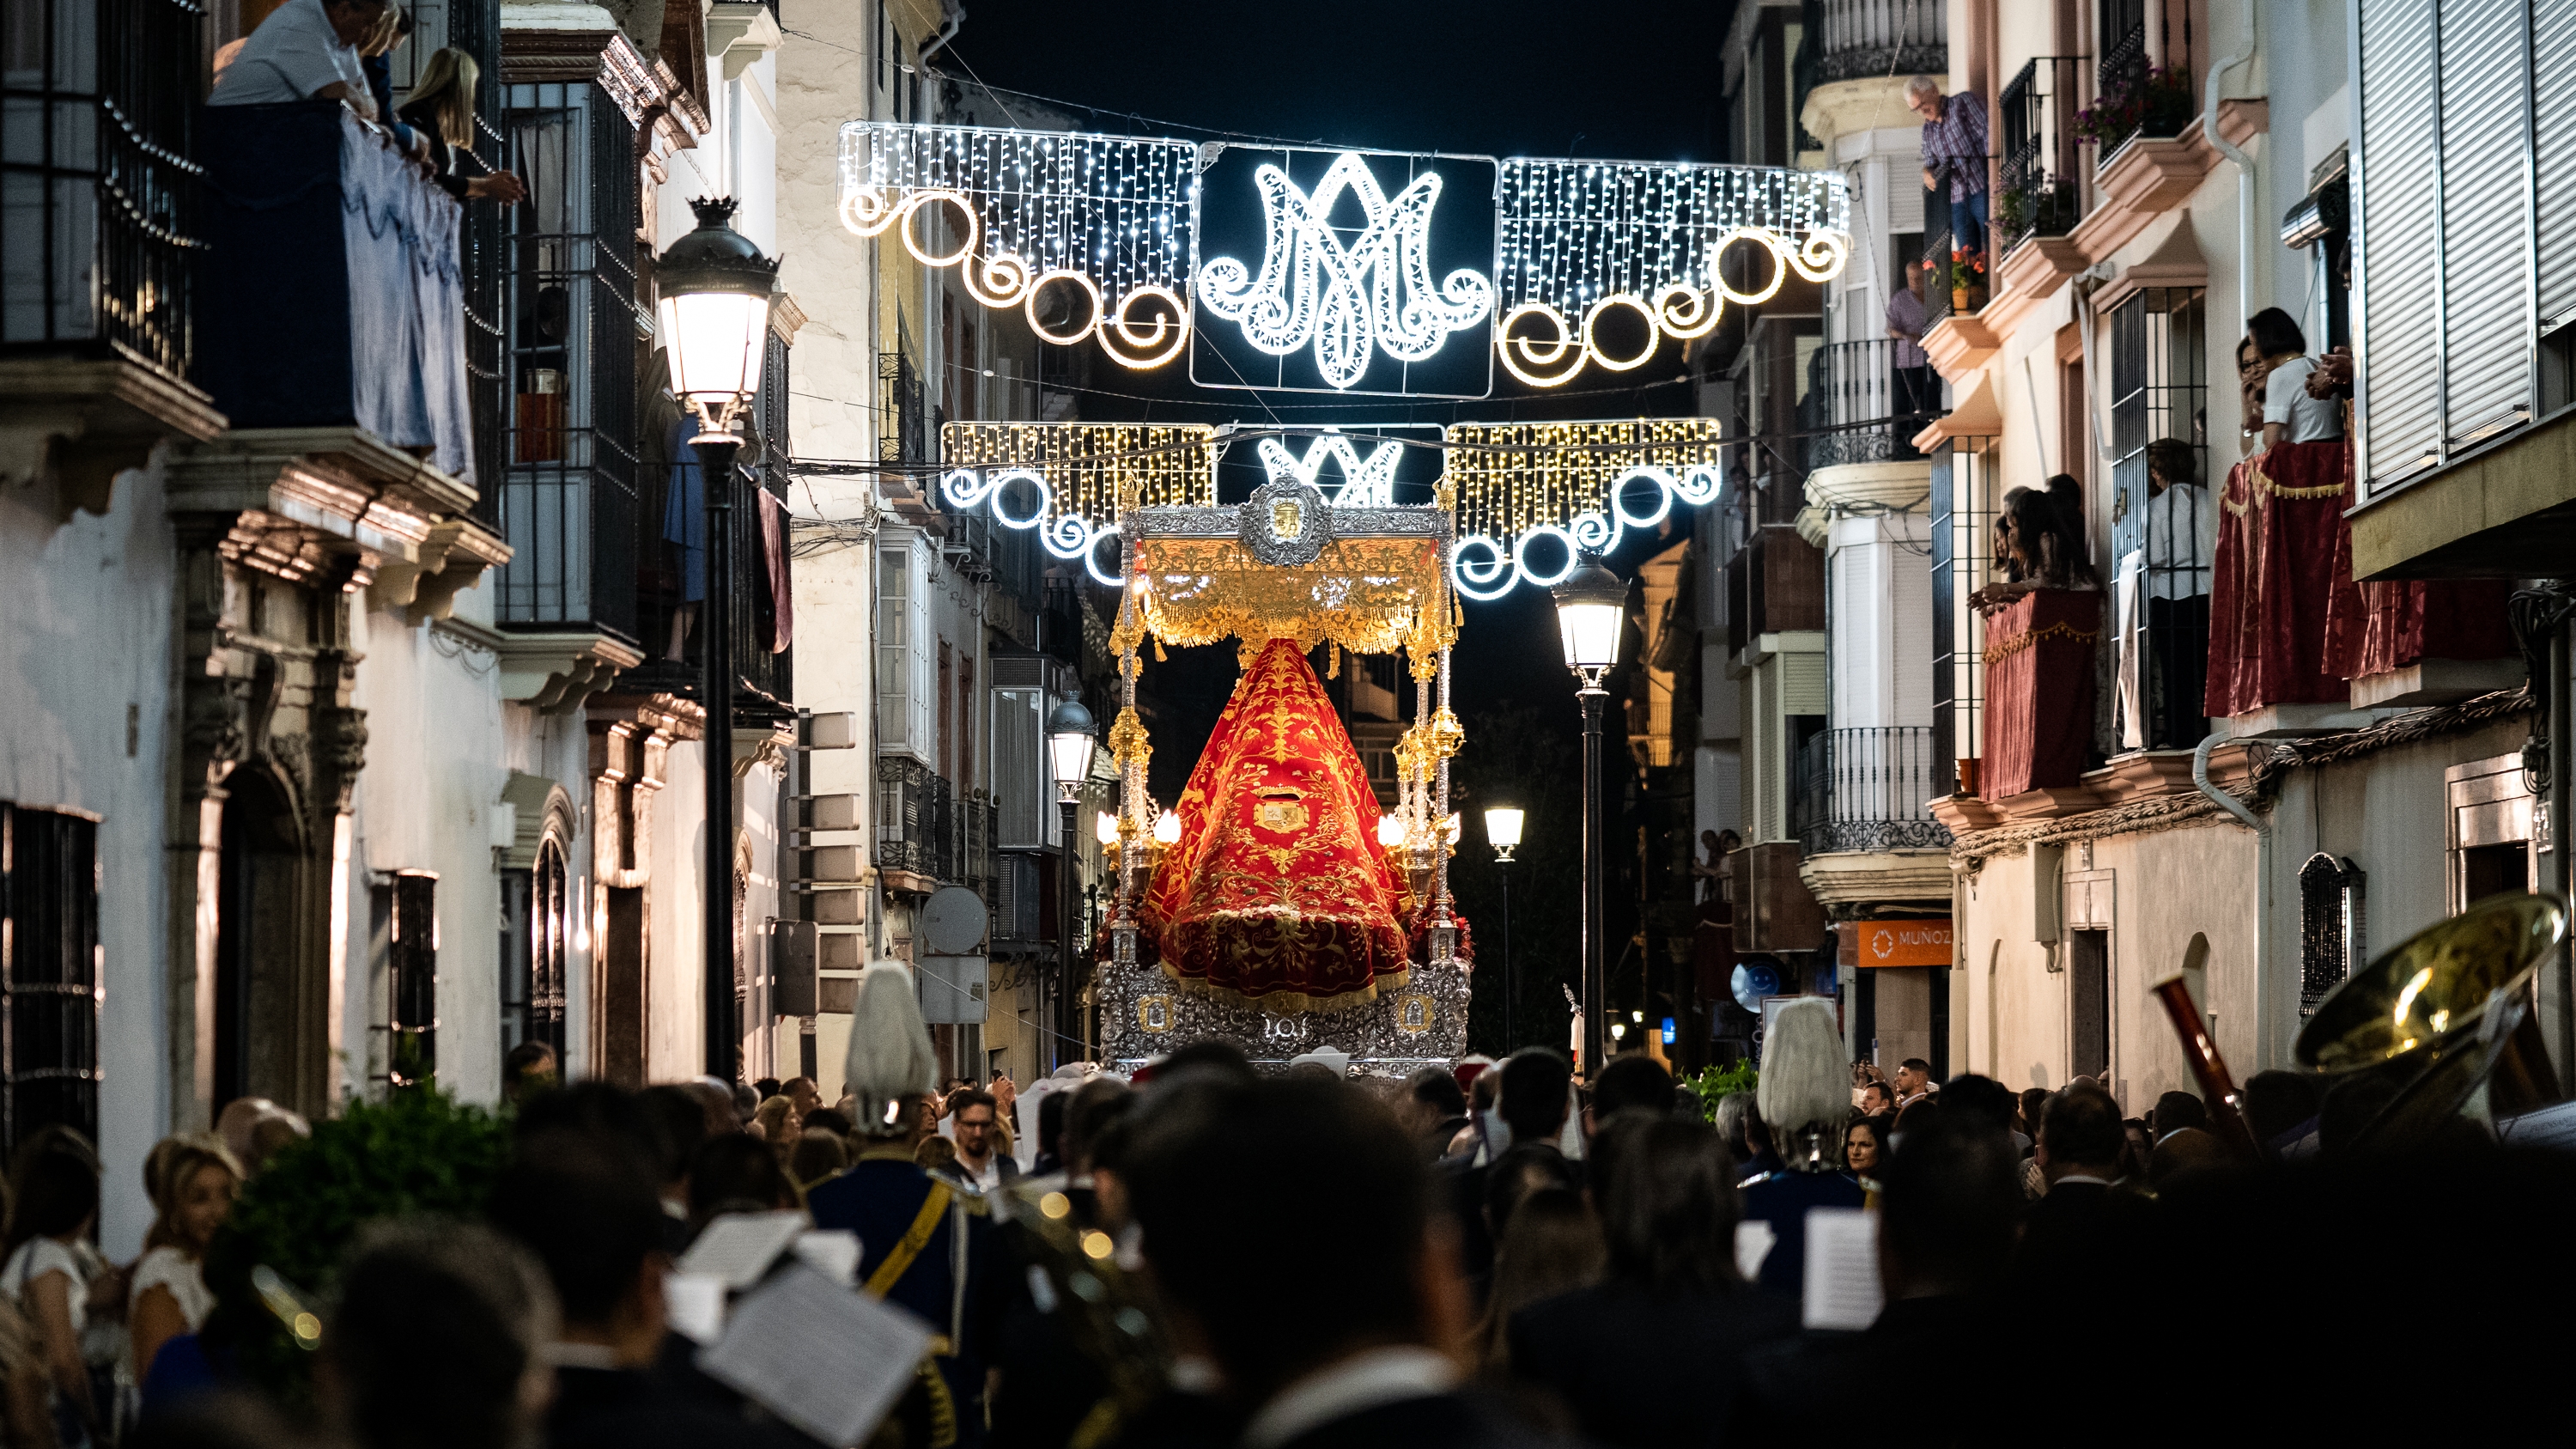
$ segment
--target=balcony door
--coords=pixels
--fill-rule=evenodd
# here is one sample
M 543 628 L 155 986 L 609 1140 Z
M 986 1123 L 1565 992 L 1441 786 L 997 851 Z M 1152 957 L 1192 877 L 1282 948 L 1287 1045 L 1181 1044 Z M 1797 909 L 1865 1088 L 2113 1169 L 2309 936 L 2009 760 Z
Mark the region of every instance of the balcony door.
M 265 771 L 245 764 L 228 777 L 221 821 L 220 886 L 214 1004 L 212 1113 L 244 1096 L 266 1097 L 291 1104 L 298 1100 L 294 1053 L 297 1036 L 294 1004 L 303 857 L 296 814 L 284 788 Z

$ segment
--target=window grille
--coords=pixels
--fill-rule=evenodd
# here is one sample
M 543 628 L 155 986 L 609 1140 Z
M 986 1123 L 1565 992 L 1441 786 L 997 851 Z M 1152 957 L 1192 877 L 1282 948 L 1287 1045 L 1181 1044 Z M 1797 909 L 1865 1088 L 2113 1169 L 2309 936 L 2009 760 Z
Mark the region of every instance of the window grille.
M 2123 748 L 2178 749 L 2194 745 L 2209 732 L 2203 705 L 2210 623 L 2209 604 L 2220 506 L 2208 475 L 2205 295 L 2200 289 L 2145 289 L 2122 302 L 2111 315 L 2112 573 L 2121 580 L 2113 602 L 2120 643 L 2120 743 Z
M 1947 440 L 1935 451 L 1931 485 L 1931 565 L 1933 576 L 1933 778 L 1938 796 L 1963 787 L 1957 777 L 1957 761 L 1982 755 L 1984 621 L 1966 601 L 1993 575 L 1992 499 L 1988 455 L 1993 439 L 1961 438 Z
M 436 1068 L 436 976 L 439 939 L 436 912 L 436 875 L 424 872 L 401 872 L 394 875 L 389 891 L 386 990 L 386 1061 L 388 1086 L 396 1089 L 423 1086 L 433 1081 Z
M 2326 996 L 2367 959 L 2364 872 L 2351 861 L 2320 853 L 2311 856 L 2299 870 L 2301 937 L 2301 1016 L 2311 1015 Z
M 95 1143 L 98 1134 L 100 969 L 98 824 L 85 816 L 0 803 L 0 1138 L 11 1153 L 32 1133 L 51 1124 L 73 1127 Z
M 5 108 L 6 146 L 0 148 L 0 346 L 122 353 L 178 378 L 191 371 L 192 258 L 203 244 L 196 231 L 196 198 L 202 168 L 192 160 L 192 116 L 200 91 L 202 7 L 187 0 L 10 0 L 0 17 L 0 108 Z

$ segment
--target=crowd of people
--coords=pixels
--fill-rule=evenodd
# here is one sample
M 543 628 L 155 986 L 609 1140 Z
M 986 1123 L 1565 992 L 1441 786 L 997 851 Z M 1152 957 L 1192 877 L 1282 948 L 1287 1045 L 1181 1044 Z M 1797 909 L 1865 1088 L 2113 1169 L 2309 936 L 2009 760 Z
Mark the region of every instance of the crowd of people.
M 156 1219 L 134 1264 L 99 1260 L 97 1158 L 62 1128 L 31 1136 L 12 1161 L 0 1308 L 8 1445 L 648 1446 L 815 1444 L 764 1384 L 714 1367 L 726 1327 L 689 1308 L 724 1219 L 741 1216 L 856 1245 L 835 1276 L 928 1329 L 928 1346 L 863 1443 L 886 1446 L 1225 1446 L 1724 1445 L 1881 1435 L 1936 1444 L 1993 1444 L 2029 1435 L 2108 1441 L 2298 1433 L 2381 1443 L 2538 1413 L 2567 1335 L 2544 1309 L 2576 1264 L 2554 1219 L 2576 1188 L 2576 1163 L 2462 1129 L 2444 1141 L 2375 1151 L 2358 1130 L 2379 1099 L 2268 1071 L 2242 1093 L 2243 1139 L 2186 1091 L 2130 1115 L 2100 1081 L 2021 1090 L 1909 1059 L 1888 1076 L 1848 1060 L 1827 1002 L 1778 1014 L 1754 1090 L 1704 1102 L 1643 1050 L 1584 1075 L 1547 1047 L 1374 1080 L 1309 1063 L 1264 1071 L 1229 1043 L 1201 1040 L 1126 1076 L 1078 1064 L 1029 1089 L 944 1080 L 899 967 L 865 977 L 843 1097 L 827 1106 L 815 1082 L 564 1083 L 541 1048 L 511 1056 L 506 1159 L 478 1212 L 428 1217 L 384 1201 L 355 1221 L 334 1282 L 278 1286 L 315 1365 L 307 1400 L 262 1383 L 215 1328 L 203 1265 L 237 1197 L 255 1204 L 306 1147 L 303 1124 L 266 1103 L 235 1103 L 215 1134 L 160 1143 L 143 1174 Z M 792 1254 L 731 1293 L 736 1318 L 767 1281 L 806 1270 Z M 2449 1341 L 2477 1344 L 2444 1383 L 2428 1372 Z

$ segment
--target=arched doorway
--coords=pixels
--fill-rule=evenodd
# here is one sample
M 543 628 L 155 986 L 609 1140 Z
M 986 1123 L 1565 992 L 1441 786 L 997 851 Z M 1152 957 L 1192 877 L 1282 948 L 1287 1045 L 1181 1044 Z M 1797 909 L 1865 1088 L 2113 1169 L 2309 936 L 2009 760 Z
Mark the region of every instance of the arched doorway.
M 287 792 L 267 772 L 245 765 L 227 780 L 220 835 L 220 885 L 214 999 L 212 1113 L 242 1096 L 262 1096 L 295 1101 L 293 1003 L 299 953 L 300 828 Z

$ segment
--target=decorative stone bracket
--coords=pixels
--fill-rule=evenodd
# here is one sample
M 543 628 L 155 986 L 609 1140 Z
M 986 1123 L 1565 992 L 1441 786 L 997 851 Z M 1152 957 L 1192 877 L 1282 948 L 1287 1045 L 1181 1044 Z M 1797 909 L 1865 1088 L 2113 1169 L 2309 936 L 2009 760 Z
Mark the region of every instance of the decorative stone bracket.
M 565 714 L 581 708 L 590 696 L 608 688 L 618 673 L 642 662 L 642 652 L 620 640 L 591 630 L 541 633 L 506 632 L 498 649 L 502 661 L 501 695 L 504 700 L 528 704 L 545 714 Z
M 77 510 L 105 516 L 111 507 L 113 479 L 121 471 L 146 465 L 155 446 L 164 440 L 206 440 L 222 432 L 227 421 L 202 391 L 132 359 L 0 358 L 0 487 L 46 487 L 53 492 L 56 522 L 68 523 Z
M 451 618 L 456 595 L 475 585 L 486 571 L 507 562 L 513 551 L 496 535 L 471 518 L 452 518 L 434 525 L 417 547 L 413 561 L 388 561 L 377 568 L 369 596 L 378 606 L 406 610 L 409 621 L 415 624 Z
M 709 10 L 706 23 L 706 48 L 710 60 L 721 60 L 723 79 L 728 82 L 738 78 L 765 53 L 776 50 L 784 40 L 777 20 L 768 5 L 737 0 L 716 0 Z
M 232 516 L 229 535 L 219 548 L 226 560 L 298 583 L 345 568 L 347 588 L 371 586 L 378 569 L 390 563 L 419 572 L 422 549 L 445 518 L 470 510 L 476 496 L 469 486 L 359 428 L 343 427 L 235 431 L 173 450 L 166 504 L 173 514 Z

